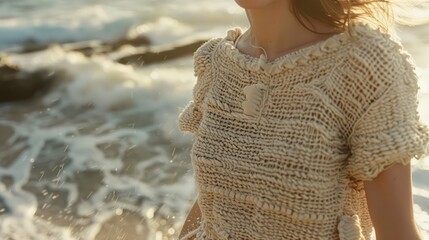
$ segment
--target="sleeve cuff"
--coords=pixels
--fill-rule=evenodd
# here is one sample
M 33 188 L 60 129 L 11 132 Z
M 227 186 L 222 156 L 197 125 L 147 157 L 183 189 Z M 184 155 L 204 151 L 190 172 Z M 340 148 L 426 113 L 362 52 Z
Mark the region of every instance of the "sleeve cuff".
M 376 133 L 369 135 L 355 135 L 350 138 L 350 143 L 353 147 L 349 161 L 348 170 L 350 176 L 355 179 L 369 181 L 377 177 L 379 173 L 386 169 L 393 164 L 398 163 L 405 165 L 409 164 L 413 157 L 420 161 L 426 153 L 427 144 L 429 140 L 429 130 L 427 126 L 418 122 L 417 124 L 400 124 L 386 131 Z

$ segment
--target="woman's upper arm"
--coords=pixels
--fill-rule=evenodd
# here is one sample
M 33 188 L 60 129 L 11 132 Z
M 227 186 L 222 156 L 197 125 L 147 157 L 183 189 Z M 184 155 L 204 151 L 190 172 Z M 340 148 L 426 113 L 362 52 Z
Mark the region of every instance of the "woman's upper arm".
M 197 81 L 193 87 L 192 93 L 193 97 L 181 111 L 178 117 L 178 122 L 179 130 L 183 132 L 189 132 L 196 133 L 203 115 L 202 103 L 209 88 L 212 81 L 210 75 L 211 59 L 211 55 L 216 45 L 220 40 L 219 38 L 215 38 L 210 40 L 206 42 L 195 51 L 193 56 L 194 62 L 194 75 Z
M 201 212 L 198 203 L 197 199 L 189 211 L 181 230 L 180 234 L 179 235 L 179 239 L 194 239 L 194 235 L 196 230 L 200 224 L 201 218 Z
M 364 181 L 364 186 L 366 194 L 368 207 L 370 215 L 376 234 L 378 240 L 421 240 L 414 220 L 413 209 L 412 186 L 411 169 L 410 164 L 405 165 L 401 164 L 393 164 L 380 173 L 378 176 L 370 181 Z

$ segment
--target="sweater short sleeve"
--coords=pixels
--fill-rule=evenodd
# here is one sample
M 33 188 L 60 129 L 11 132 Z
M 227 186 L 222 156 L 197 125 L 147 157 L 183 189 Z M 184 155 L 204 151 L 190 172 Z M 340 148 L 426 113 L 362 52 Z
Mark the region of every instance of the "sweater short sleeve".
M 418 102 L 417 95 L 419 87 L 418 84 L 418 78 L 415 73 L 413 64 L 409 57 L 399 54 L 396 59 L 401 67 L 393 69 L 395 77 L 378 98 L 375 99 L 363 113 L 354 124 L 351 133 L 348 138 L 348 142 L 351 152 L 347 165 L 349 174 L 353 179 L 369 181 L 373 179 L 381 172 L 395 163 L 400 163 L 406 166 L 414 156 L 418 161 L 425 155 L 429 138 L 429 127 L 421 122 L 418 111 Z
M 187 132 L 196 133 L 203 115 L 202 103 L 207 92 L 209 88 L 211 80 L 210 72 L 211 64 L 211 54 L 218 39 L 211 39 L 203 44 L 195 51 L 193 56 L 194 62 L 194 75 L 196 78 L 196 82 L 193 88 L 192 94 L 192 98 L 180 112 L 178 118 L 178 122 L 179 130 L 183 132 Z

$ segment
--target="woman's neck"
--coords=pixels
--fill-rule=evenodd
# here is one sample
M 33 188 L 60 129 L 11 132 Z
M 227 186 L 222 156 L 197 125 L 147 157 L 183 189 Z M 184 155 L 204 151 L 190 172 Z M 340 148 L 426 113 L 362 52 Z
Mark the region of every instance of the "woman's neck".
M 250 24 L 250 28 L 248 31 L 247 37 L 243 36 L 242 45 L 245 48 L 252 48 L 255 50 L 248 50 L 248 52 L 253 52 L 254 55 L 264 53 L 261 49 L 255 49 L 255 47 L 262 47 L 266 52 L 270 59 L 274 59 L 282 55 L 315 42 L 320 41 L 330 36 L 313 33 L 301 25 L 301 24 L 290 10 L 290 1 L 273 1 L 272 3 L 259 8 L 251 9 L 246 9 L 246 13 Z M 334 29 L 318 22 L 312 22 L 315 26 L 314 30 L 321 32 L 327 32 L 332 31 Z M 307 25 L 311 26 L 308 22 Z

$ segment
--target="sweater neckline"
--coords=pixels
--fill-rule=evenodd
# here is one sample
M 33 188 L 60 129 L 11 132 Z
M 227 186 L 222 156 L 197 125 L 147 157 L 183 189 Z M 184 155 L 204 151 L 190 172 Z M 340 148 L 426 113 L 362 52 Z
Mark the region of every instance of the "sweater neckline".
M 267 73 L 277 73 L 285 69 L 289 69 L 308 64 L 310 60 L 321 58 L 327 54 L 333 52 L 350 41 L 350 35 L 347 31 L 335 34 L 320 41 L 285 54 L 271 61 L 267 60 L 264 54 L 259 57 L 251 56 L 240 51 L 235 45 L 238 38 L 243 34 L 243 30 L 239 27 L 235 27 L 228 30 L 223 42 L 220 46 L 226 55 L 242 67 L 254 71 L 263 71 Z M 354 22 L 350 27 L 367 27 L 366 23 L 358 22 Z

